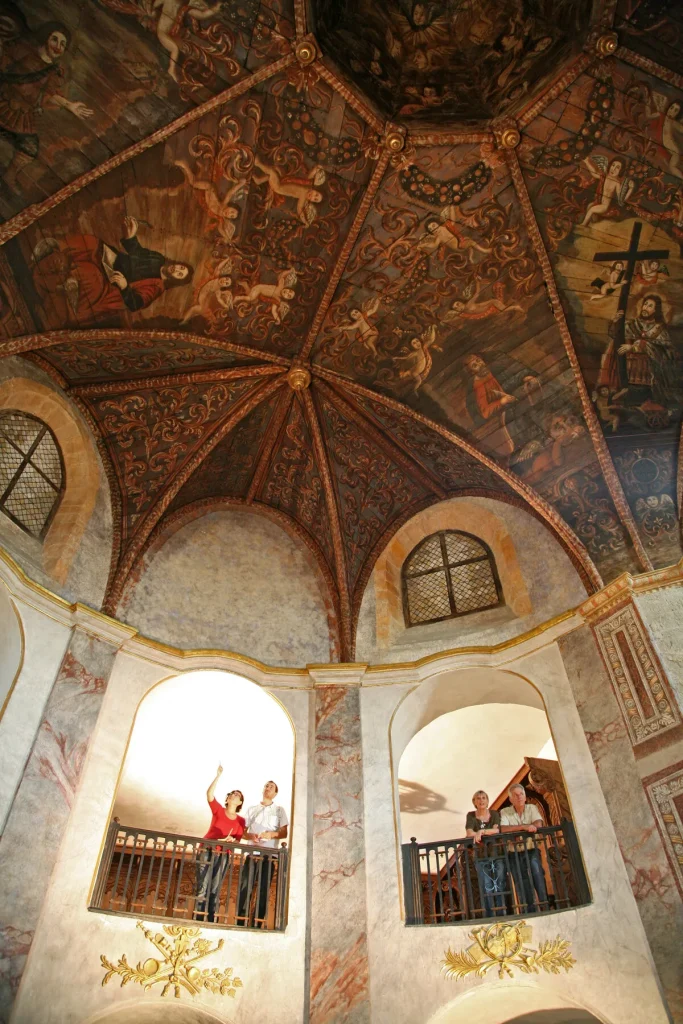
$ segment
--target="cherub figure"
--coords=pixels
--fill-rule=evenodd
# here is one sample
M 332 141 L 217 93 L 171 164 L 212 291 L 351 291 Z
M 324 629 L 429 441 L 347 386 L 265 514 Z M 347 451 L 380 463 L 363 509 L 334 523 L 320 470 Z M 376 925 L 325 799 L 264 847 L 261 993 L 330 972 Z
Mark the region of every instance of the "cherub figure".
M 499 281 L 493 283 L 493 297 L 478 302 L 478 299 L 483 286 L 489 282 L 476 281 L 470 284 L 463 290 L 463 298 L 454 300 L 442 319 L 447 323 L 456 323 L 462 319 L 479 320 L 506 311 L 516 310 L 522 313 L 522 307 L 518 304 L 507 304 L 503 301 L 504 285 Z
M 183 159 L 175 159 L 174 164 L 181 168 L 190 186 L 202 194 L 203 204 L 208 212 L 216 218 L 218 231 L 222 239 L 227 243 L 231 241 L 235 232 L 235 221 L 239 215 L 239 208 L 231 204 L 242 197 L 246 184 L 246 179 L 242 179 L 233 184 L 221 199 L 215 185 L 211 180 L 201 178 L 192 171 L 187 161 Z
M 624 279 L 625 269 L 623 261 L 615 261 L 611 266 L 608 274 L 607 281 L 599 277 L 595 279 L 591 282 L 591 287 L 596 289 L 596 294 L 590 295 L 590 301 L 595 301 L 608 297 L 621 290 L 626 283 Z
M 218 16 L 222 5 L 221 0 L 213 5 L 209 5 L 205 0 L 102 0 L 107 7 L 119 13 L 135 16 L 145 28 L 155 30 L 158 41 L 169 55 L 168 75 L 178 83 L 178 59 L 180 51 L 176 40 L 182 20 L 186 14 L 198 21 L 206 21 Z
M 592 157 L 586 157 L 583 162 L 593 178 L 597 179 L 601 183 L 598 187 L 599 195 L 598 201 L 590 204 L 582 222 L 582 226 L 588 226 L 593 218 L 607 213 L 614 199 L 621 206 L 625 206 L 635 187 L 635 180 L 624 175 L 624 161 L 618 158 L 609 162 L 605 156 L 596 155 Z
M 353 336 L 370 350 L 373 355 L 377 356 L 376 344 L 379 334 L 377 327 L 370 323 L 368 319 L 376 313 L 380 305 L 381 299 L 377 296 L 367 300 L 362 304 L 361 309 L 353 308 L 349 311 L 349 319 L 338 325 L 337 330 L 345 332 Z
M 670 174 L 683 179 L 683 170 L 680 165 L 681 158 L 683 154 L 683 125 L 679 119 L 681 112 L 681 103 L 675 100 L 671 102 L 669 98 L 663 94 L 651 90 L 647 86 L 646 118 L 651 122 L 650 129 L 651 134 L 659 138 L 663 147 L 667 150 L 669 161 L 668 169 Z
M 432 324 L 422 332 L 419 338 L 415 337 L 411 339 L 410 350 L 407 354 L 395 357 L 394 362 L 397 366 L 402 367 L 398 375 L 400 380 L 411 380 L 413 384 L 413 389 L 416 394 L 429 375 L 432 365 L 431 349 L 442 351 L 442 347 L 436 344 L 436 326 Z
M 469 260 L 473 259 L 473 249 L 485 254 L 491 253 L 491 248 L 484 246 L 465 234 L 455 220 L 458 215 L 458 206 L 448 205 L 442 209 L 438 219 L 434 217 L 427 219 L 424 226 L 426 233 L 417 241 L 417 248 L 421 251 L 427 253 L 438 251 L 442 246 L 449 250 L 454 252 L 461 248 L 469 251 Z
M 246 294 L 238 296 L 233 302 L 239 316 L 245 316 L 249 312 L 246 307 L 257 302 L 263 302 L 270 306 L 270 312 L 273 320 L 279 324 L 289 311 L 289 302 L 295 298 L 294 286 L 297 280 L 297 272 L 292 268 L 287 268 L 280 273 L 276 284 L 259 283 L 250 287 L 246 282 L 240 282 L 240 286 Z
M 599 385 L 596 389 L 592 396 L 595 405 L 601 422 L 611 427 L 612 432 L 616 432 L 620 424 L 620 416 L 624 409 L 616 404 L 615 405 L 613 400 L 616 396 L 611 393 L 610 388 L 606 385 Z
M 196 294 L 194 303 L 186 313 L 180 323 L 185 324 L 194 317 L 200 315 L 207 317 L 212 312 L 214 305 L 228 311 L 233 308 L 232 278 L 230 274 L 232 267 L 232 258 L 228 257 L 220 262 L 216 268 L 212 277 L 203 283 Z
M 326 179 L 326 173 L 322 167 L 315 166 L 306 179 L 283 177 L 276 168 L 265 164 L 256 156 L 254 163 L 263 173 L 258 176 L 255 172 L 252 179 L 258 183 L 267 182 L 269 189 L 269 201 L 271 205 L 275 197 L 292 198 L 296 200 L 297 215 L 305 226 L 310 226 L 316 215 L 315 205 L 322 203 L 323 195 L 317 188 L 313 187 L 322 185 Z

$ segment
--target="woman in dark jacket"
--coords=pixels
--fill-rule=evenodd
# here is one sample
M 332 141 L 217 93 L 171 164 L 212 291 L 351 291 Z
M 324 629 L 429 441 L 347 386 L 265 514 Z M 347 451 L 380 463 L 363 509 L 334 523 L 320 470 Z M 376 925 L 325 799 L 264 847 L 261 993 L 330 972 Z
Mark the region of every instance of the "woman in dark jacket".
M 472 801 L 475 809 L 467 813 L 466 824 L 466 835 L 474 839 L 474 858 L 485 917 L 500 916 L 506 914 L 505 897 L 507 886 L 505 860 L 502 849 L 499 843 L 485 841 L 485 837 L 497 835 L 500 830 L 500 815 L 498 811 L 489 809 L 489 798 L 485 791 L 477 790 L 473 796 Z

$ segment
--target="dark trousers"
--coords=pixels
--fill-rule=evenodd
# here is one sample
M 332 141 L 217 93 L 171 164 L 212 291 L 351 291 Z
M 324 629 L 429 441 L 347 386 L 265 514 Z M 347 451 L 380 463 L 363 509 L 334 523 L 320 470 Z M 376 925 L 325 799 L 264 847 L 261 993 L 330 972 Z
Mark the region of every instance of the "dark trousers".
M 475 863 L 483 909 L 486 916 L 502 916 L 506 914 L 505 896 L 507 888 L 507 875 L 504 857 L 480 857 L 475 858 Z
M 230 863 L 230 852 L 217 852 L 212 847 L 201 851 L 197 857 L 196 870 L 196 899 L 194 917 L 202 920 L 214 922 L 216 912 L 219 907 L 220 893 L 224 879 Z
M 533 913 L 537 910 L 547 909 L 547 894 L 546 883 L 539 849 L 535 849 L 515 852 L 509 854 L 510 865 L 514 880 L 518 903 L 522 906 L 526 905 L 526 913 Z M 534 898 L 534 889 L 538 900 L 538 906 Z
M 259 927 L 265 927 L 268 908 L 271 881 L 273 876 L 273 859 L 265 854 L 253 855 L 244 856 L 239 889 L 237 920 L 237 924 Z M 251 909 L 252 895 L 258 886 L 257 904 L 253 921 L 251 917 Z

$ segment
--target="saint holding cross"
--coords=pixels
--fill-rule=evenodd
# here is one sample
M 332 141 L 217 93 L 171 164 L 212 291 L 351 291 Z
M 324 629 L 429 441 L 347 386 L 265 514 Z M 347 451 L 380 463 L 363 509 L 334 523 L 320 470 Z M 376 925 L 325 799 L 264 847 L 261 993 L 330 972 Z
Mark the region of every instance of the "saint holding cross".
M 623 252 L 600 252 L 595 254 L 594 261 L 603 262 L 623 261 L 624 268 L 616 313 L 609 327 L 610 342 L 602 358 L 596 388 L 597 393 L 604 396 L 604 389 L 609 389 L 611 403 L 623 401 L 623 405 L 640 408 L 658 406 L 665 410 L 671 403 L 678 385 L 678 371 L 676 353 L 663 317 L 661 297 L 655 294 L 647 294 L 642 297 L 636 317 L 627 320 L 626 313 L 630 290 L 637 262 L 644 260 L 658 260 L 668 257 L 669 250 L 638 250 L 642 225 L 639 221 L 633 227 L 628 250 Z

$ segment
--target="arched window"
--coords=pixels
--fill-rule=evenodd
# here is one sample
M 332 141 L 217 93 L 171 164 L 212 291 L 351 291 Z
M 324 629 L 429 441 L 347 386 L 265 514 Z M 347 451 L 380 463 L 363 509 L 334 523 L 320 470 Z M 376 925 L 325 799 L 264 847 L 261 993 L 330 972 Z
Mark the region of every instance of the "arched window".
M 19 411 L 0 412 L 0 511 L 31 535 L 38 538 L 43 537 L 57 508 L 64 487 L 64 472 L 61 454 L 51 430 L 39 419 Z
M 457 531 L 439 531 L 420 542 L 407 558 L 402 569 L 403 604 L 406 625 L 411 626 L 439 621 L 494 607 L 502 603 L 502 593 L 492 553 L 486 544 L 469 534 Z

